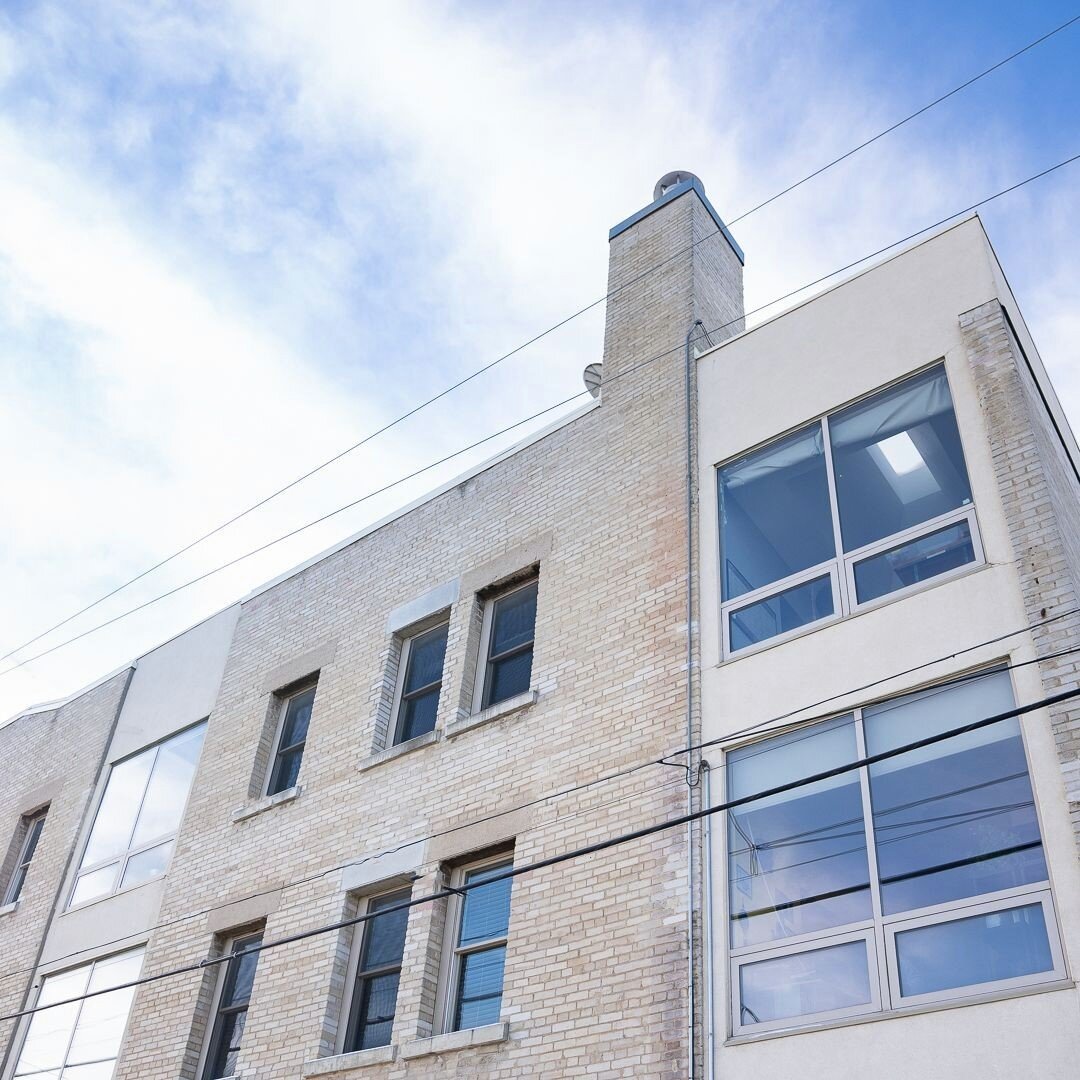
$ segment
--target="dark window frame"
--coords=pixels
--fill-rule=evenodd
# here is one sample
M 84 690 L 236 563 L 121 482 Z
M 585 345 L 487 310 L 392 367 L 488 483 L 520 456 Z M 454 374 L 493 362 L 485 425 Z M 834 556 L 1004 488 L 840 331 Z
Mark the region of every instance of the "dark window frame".
M 401 973 L 404 959 L 404 939 L 401 956 L 394 962 L 366 967 L 366 957 L 372 941 L 370 929 L 375 920 L 371 919 L 363 925 L 355 969 L 352 975 L 348 1017 L 342 1053 L 350 1053 L 383 1045 L 389 1045 L 390 1041 L 363 1046 L 363 1035 L 364 1015 L 371 986 L 376 979 L 388 975 Z M 411 887 L 404 887 L 393 891 L 369 897 L 366 906 L 366 914 L 376 914 L 381 913 L 377 905 L 385 904 L 387 908 L 408 901 L 411 897 Z M 396 1018 L 397 995 L 395 994 L 394 1014 L 389 1018 L 391 1026 Z
M 239 1014 L 248 1012 L 251 1000 L 250 992 L 239 1004 L 230 1001 L 242 959 L 242 954 L 254 944 L 262 944 L 264 932 L 259 930 L 237 936 L 230 941 L 227 951 L 234 954 L 226 965 L 215 1000 L 211 1033 L 201 1080 L 221 1080 L 233 1074 L 220 1071 L 225 1068 L 228 1056 L 235 1048 L 225 1042 L 225 1033 L 228 1020 Z M 236 1047 L 237 1053 L 242 1048 Z

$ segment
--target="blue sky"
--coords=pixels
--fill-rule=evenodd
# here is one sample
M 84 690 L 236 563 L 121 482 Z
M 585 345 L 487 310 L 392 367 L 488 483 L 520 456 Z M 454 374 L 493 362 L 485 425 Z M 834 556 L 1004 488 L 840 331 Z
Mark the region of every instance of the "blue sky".
M 1074 14 L 1066 4 L 516 3 L 149 2 L 93 0 L 70 4 L 8 0 L 0 8 L 0 445 L 7 481 L 0 489 L 0 653 L 53 623 L 415 403 L 604 292 L 607 228 L 648 201 L 655 179 L 673 167 L 698 172 L 719 212 L 728 219 Z M 733 229 L 746 253 L 747 305 L 752 308 L 1080 150 L 1080 24 Z M 597 309 L 76 622 L 40 647 L 87 627 L 579 389 L 581 368 L 599 356 L 603 315 Z M 0 714 L 71 691 L 478 460 L 477 451 L 79 643 L 0 678 Z M 1080 417 L 1080 169 L 1076 166 L 989 206 L 982 214 L 1067 410 Z

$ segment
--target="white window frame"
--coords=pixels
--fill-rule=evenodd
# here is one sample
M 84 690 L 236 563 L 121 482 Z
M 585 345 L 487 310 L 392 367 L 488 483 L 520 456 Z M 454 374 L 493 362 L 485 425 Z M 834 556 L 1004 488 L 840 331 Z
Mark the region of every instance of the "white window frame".
M 844 550 L 828 419 L 850 406 L 874 397 L 936 368 L 943 369 L 955 408 L 955 401 L 945 362 L 942 358 L 906 374 L 837 408 L 816 417 L 716 465 L 714 471 L 718 494 L 721 469 L 797 432 L 817 426 L 822 436 L 835 555 L 829 560 L 731 599 L 723 599 L 723 555 L 719 528 L 717 533 L 721 624 L 722 660 L 731 660 L 755 653 L 814 631 L 841 619 L 906 597 L 972 572 L 986 565 L 974 500 L 953 510 L 849 552 Z M 855 588 L 854 565 L 874 555 L 885 552 L 962 521 L 968 523 L 975 558 L 970 562 L 867 601 L 859 602 Z M 731 646 L 730 619 L 742 609 L 827 574 L 832 580 L 834 609 L 832 614 L 753 644 L 734 650 Z M 961 431 L 961 453 L 970 484 L 970 474 Z
M 124 852 L 111 855 L 87 866 L 77 865 L 68 896 L 67 910 L 77 910 L 89 905 L 150 884 L 165 877 L 168 873 L 175 850 L 175 845 L 161 873 L 132 885 L 123 886 L 128 863 L 142 853 L 175 841 L 183 821 L 194 780 L 194 774 L 175 830 L 158 836 L 135 847 L 130 847 Z M 84 853 L 92 837 L 94 828 L 114 770 L 120 765 L 152 751 L 155 756 L 133 822 L 132 837 L 137 829 L 160 747 L 200 726 L 206 726 L 208 721 L 204 719 L 119 760 L 110 766 L 108 775 L 97 800 L 91 825 L 81 849 Z M 114 885 L 109 891 L 77 903 L 71 901 L 81 878 L 114 863 L 120 862 Z M 200 743 L 199 757 L 196 761 L 196 772 L 203 747 Z
M 97 964 L 131 953 L 142 953 L 142 960 L 140 966 L 140 978 L 145 962 L 146 944 L 140 944 L 114 953 L 98 956 L 91 960 L 65 968 L 45 972 L 35 994 L 34 1005 L 39 1001 L 45 980 L 52 976 L 64 974 L 85 967 L 91 968 L 86 980 L 88 987 Z M 10 1073 L 5 1072 L 5 1076 L 13 1077 L 20 1064 L 33 1015 L 25 1018 L 22 1028 L 17 1032 L 18 1053 L 14 1054 L 9 1065 Z M 67 1059 L 79 1025 L 86 999 L 77 1002 L 75 1017 L 64 1053 L 64 1063 L 55 1071 L 61 1075 L 68 1068 Z M 123 1053 L 135 999 L 133 995 L 118 1045 L 116 1055 L 111 1059 L 114 1063 L 119 1061 Z M 109 1058 L 103 1058 L 93 1062 L 81 1062 L 79 1066 L 108 1062 Z M 25 1080 L 35 1080 L 36 1076 L 43 1075 L 47 1076 L 47 1073 L 25 1075 Z
M 454 1028 L 454 1014 L 458 1004 L 462 957 L 467 954 L 484 950 L 498 944 L 509 946 L 509 922 L 506 935 L 472 943 L 464 947 L 459 946 L 463 909 L 464 893 L 448 897 L 443 952 L 440 968 L 439 985 L 435 1014 L 438 1020 L 438 1031 L 443 1034 L 462 1029 Z M 508 869 L 514 866 L 514 849 L 504 849 L 498 853 L 462 864 L 452 869 L 448 886 L 452 890 L 461 888 L 468 873 L 504 863 Z M 505 993 L 505 967 L 503 990 Z
M 531 574 L 530 576 L 494 593 L 483 600 L 483 615 L 472 705 L 473 714 L 479 713 L 486 708 L 496 707 L 500 702 L 485 706 L 484 701 L 489 665 L 489 651 L 493 622 L 494 609 L 497 602 L 523 589 L 537 586 L 537 618 L 539 614 L 539 574 Z M 534 619 L 533 637 L 531 644 L 533 651 L 533 660 L 535 664 L 536 624 Z
M 808 1030 L 846 1017 L 902 1015 L 919 1006 L 963 1004 L 1035 986 L 1060 984 L 1069 978 L 1054 903 L 1042 816 L 1030 764 L 1025 733 L 1020 724 L 1020 735 L 1048 877 L 1041 881 L 888 915 L 883 913 L 870 794 L 869 769 L 864 766 L 852 772 L 859 777 L 873 918 L 796 936 L 741 946 L 731 945 L 728 811 L 720 831 L 724 887 L 716 915 L 723 920 L 720 931 L 728 959 L 729 1038 L 751 1038 L 778 1030 L 795 1031 Z M 904 930 L 960 919 L 969 915 L 1024 906 L 1041 903 L 1054 965 L 1053 971 L 991 982 L 968 985 L 924 995 L 904 997 L 900 995 L 895 935 Z M 746 964 L 796 952 L 808 951 L 869 934 L 867 953 L 872 988 L 876 976 L 878 1007 L 858 1006 L 830 1013 L 796 1016 L 760 1024 L 742 1024 L 739 969 Z M 945 688 L 961 680 L 1002 671 L 1000 660 L 971 671 L 956 673 L 942 681 L 870 701 L 837 714 L 837 718 L 851 714 L 856 738 L 856 757 L 867 757 L 863 720 L 864 709 L 927 689 Z M 792 729 L 788 728 L 737 741 L 722 747 L 725 759 L 721 773 L 727 788 L 727 752 L 767 740 Z M 828 718 L 804 725 L 807 731 L 829 722 Z
M 357 978 L 360 973 L 359 965 L 369 922 L 354 925 L 346 974 L 346 981 L 337 1033 L 335 1039 L 335 1053 L 339 1055 L 347 1053 L 345 1047 L 349 1032 L 351 1016 L 357 991 Z M 374 901 L 399 893 L 406 899 L 412 899 L 412 883 L 399 881 L 395 884 L 383 883 L 376 891 L 358 896 L 356 916 L 368 915 Z M 404 974 L 404 953 L 400 970 Z M 395 1024 L 398 1017 L 395 1011 Z
M 18 856 L 13 866 L 4 890 L 3 905 L 7 906 L 18 902 L 21 897 L 33 858 L 36 853 L 49 808 L 48 804 L 20 817 L 19 827 L 22 833 Z M 34 841 L 34 850 L 28 859 L 27 854 L 35 829 L 40 821 L 41 826 Z
M 314 705 L 319 683 L 319 675 L 315 674 L 310 677 L 277 691 L 273 695 L 278 704 L 278 713 L 268 766 L 263 786 L 263 795 L 268 797 L 276 772 L 281 750 L 281 741 L 284 731 L 284 726 L 290 703 L 296 698 L 310 691 L 314 691 L 312 702 L 312 716 L 314 712 Z M 309 735 L 305 734 L 301 751 L 301 765 Z M 281 789 L 286 792 L 292 788 Z
M 449 618 L 448 614 L 432 624 L 409 628 L 401 637 L 401 641 L 397 675 L 390 716 L 388 747 L 398 745 L 406 740 L 401 739 L 404 686 L 413 642 L 418 638 L 440 628 L 445 628 L 449 636 Z M 439 701 L 441 705 L 442 688 L 445 682 L 445 667 L 446 661 L 444 656 L 444 665 L 439 680 L 440 696 Z M 421 688 L 421 690 L 429 689 L 434 683 Z

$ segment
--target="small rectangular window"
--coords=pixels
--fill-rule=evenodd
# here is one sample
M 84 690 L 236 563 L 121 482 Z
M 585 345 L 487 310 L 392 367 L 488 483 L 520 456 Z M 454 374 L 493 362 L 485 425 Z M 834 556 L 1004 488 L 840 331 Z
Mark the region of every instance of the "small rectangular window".
M 144 949 L 139 948 L 46 976 L 35 1004 L 39 1006 L 118 988 L 113 991 L 32 1014 L 13 1075 L 28 1080 L 106 1080 L 113 1075 L 135 990 L 127 985 L 140 977 Z
M 448 630 L 448 624 L 444 624 L 405 639 L 402 645 L 402 672 L 399 686 L 394 743 L 401 743 L 428 733 L 435 728 L 443 676 Z
M 497 861 L 460 869 L 454 876 L 457 885 L 477 886 L 468 890 L 459 901 L 450 976 L 449 1030 L 458 1030 L 487 1025 L 498 1022 L 501 1009 L 512 878 L 488 881 L 512 868 L 513 858 L 502 858 Z
M 183 814 L 206 729 L 205 721 L 115 765 L 111 770 L 82 859 L 70 901 L 71 907 L 140 884 L 164 873 L 171 855 L 173 842 Z
M 363 924 L 361 940 L 344 1049 L 345 1053 L 389 1045 L 394 1021 L 409 909 L 401 906 L 410 899 L 410 890 L 406 889 L 370 899 L 367 911 L 375 917 Z
M 538 588 L 538 581 L 534 579 L 489 601 L 485 610 L 483 652 L 483 688 L 479 708 L 484 709 L 529 690 L 531 682 Z
M 315 685 L 282 698 L 282 721 L 266 794 L 273 795 L 294 787 L 297 781 L 307 736 L 316 689 Z
M 19 853 L 5 892 L 3 901 L 5 905 L 14 903 L 19 900 L 29 867 L 33 858 L 46 819 L 47 807 L 21 820 L 20 825 L 21 840 Z
M 263 936 L 261 932 L 234 939 L 227 947 L 229 953 L 234 954 L 225 966 L 221 977 L 210 1040 L 202 1080 L 217 1080 L 234 1076 L 243 1038 L 259 953 L 251 950 L 261 945 Z

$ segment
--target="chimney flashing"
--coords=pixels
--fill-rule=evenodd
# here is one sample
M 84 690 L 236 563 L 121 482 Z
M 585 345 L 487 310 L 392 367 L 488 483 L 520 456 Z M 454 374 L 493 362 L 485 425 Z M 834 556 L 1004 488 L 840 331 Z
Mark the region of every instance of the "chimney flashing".
M 609 242 L 628 229 L 675 199 L 691 191 L 697 194 L 702 203 L 708 211 L 741 264 L 745 263 L 744 253 L 706 196 L 702 184 L 695 176 L 672 187 L 665 193 L 645 207 L 610 229 L 609 234 Z

